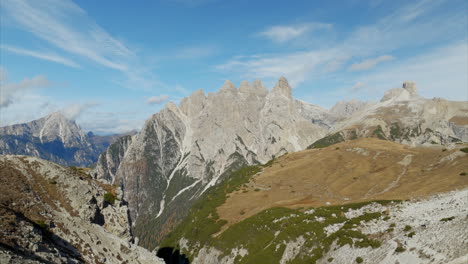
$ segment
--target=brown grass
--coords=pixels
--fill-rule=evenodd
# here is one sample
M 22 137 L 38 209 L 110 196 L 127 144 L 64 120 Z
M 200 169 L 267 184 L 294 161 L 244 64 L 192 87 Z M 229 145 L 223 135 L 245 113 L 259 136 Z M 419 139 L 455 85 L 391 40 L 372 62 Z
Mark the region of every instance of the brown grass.
M 448 191 L 468 186 L 468 177 L 460 177 L 459 172 L 468 170 L 468 154 L 460 157 L 454 161 L 440 163 L 441 158 L 458 150 L 441 152 L 441 147 L 421 147 L 415 148 L 383 140 L 368 138 L 345 142 L 322 149 L 312 149 L 286 155 L 281 158 L 261 174 L 255 176 L 246 187 L 247 192 L 239 191 L 232 193 L 224 205 L 218 208 L 218 212 L 221 218 L 227 220 L 229 225 L 249 217 L 265 209 L 278 206 L 294 208 L 322 206 L 329 204 L 333 205 L 379 199 L 405 199 L 423 197 L 431 194 Z M 368 150 L 370 155 L 366 156 L 346 150 L 357 147 Z M 406 167 L 398 163 L 408 155 L 412 155 L 412 162 Z

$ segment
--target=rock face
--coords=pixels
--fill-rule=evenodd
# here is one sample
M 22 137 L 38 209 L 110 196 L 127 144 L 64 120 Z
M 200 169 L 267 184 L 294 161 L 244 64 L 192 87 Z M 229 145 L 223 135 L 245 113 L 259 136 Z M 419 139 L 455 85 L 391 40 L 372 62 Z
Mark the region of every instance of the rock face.
M 370 103 L 368 103 L 354 99 L 355 100 L 337 102 L 330 110 L 330 114 L 334 115 L 336 119 L 349 117 L 358 111 L 364 109 Z
M 270 93 L 259 80 L 251 84 L 243 81 L 239 89 L 227 80 L 218 92 L 206 95 L 200 90 L 195 92 L 189 97 L 182 100 L 179 106 L 170 103 L 162 110 L 147 120 L 141 131 L 130 139 L 119 142 L 119 151 L 112 147 L 100 157 L 94 172 L 97 177 L 122 186 L 131 211 L 131 217 L 136 222 L 135 230 L 141 241 L 146 245 L 147 241 L 156 241 L 184 216 L 192 202 L 209 188 L 219 182 L 232 171 L 248 164 L 264 163 L 275 157 L 291 152 L 302 150 L 310 143 L 324 136 L 328 129 L 327 122 L 321 120 L 327 110 L 292 99 L 290 86 L 285 78 L 281 78 Z M 154 237 L 143 227 L 154 226 Z
M 161 263 L 165 263 L 148 251 L 133 243 L 128 215 L 128 207 L 123 199 L 121 190 L 94 181 L 84 170 L 77 170 L 67 169 L 53 163 L 32 157 L 7 155 L 0 157 L 0 166 L 2 173 L 0 188 L 0 222 L 2 227 L 0 231 L 0 263 Z
M 467 132 L 468 128 L 468 102 L 464 101 L 449 101 L 441 98 L 427 99 L 420 97 L 417 93 L 415 82 L 405 81 L 402 88 L 397 88 L 387 91 L 379 103 L 369 104 L 352 114 L 346 118 L 335 123 L 329 134 L 340 134 L 343 140 L 352 139 L 359 137 L 377 137 L 409 145 L 434 144 L 449 144 L 461 141 L 468 142 Z
M 135 232 L 144 246 L 152 248 L 184 217 L 195 200 L 209 188 L 219 183 L 233 171 L 245 165 L 262 163 L 289 152 L 299 151 L 326 135 L 338 134 L 342 140 L 364 137 L 377 137 L 408 144 L 449 144 L 458 140 L 468 141 L 468 110 L 466 102 L 454 102 L 438 99 L 430 100 L 418 97 L 414 83 L 405 82 L 404 87 L 388 91 L 379 103 L 363 103 L 354 101 L 338 104 L 330 111 L 292 98 L 290 86 L 285 78 L 281 78 L 270 92 L 257 80 L 253 84 L 243 81 L 238 89 L 227 80 L 218 92 L 206 94 L 200 89 L 177 105 L 170 103 L 162 110 L 148 119 L 142 129 L 137 135 L 120 140 L 101 155 L 93 174 L 98 179 L 122 186 L 125 197 L 128 201 Z
M 66 118 L 60 112 L 55 112 L 43 118 L 27 123 L 8 126 L 0 128 L 0 154 L 10 154 L 34 156 L 49 160 L 65 166 L 75 165 L 76 166 L 87 167 L 96 162 L 100 153 L 104 151 L 115 138 L 115 136 L 104 137 L 84 133 L 75 122 Z

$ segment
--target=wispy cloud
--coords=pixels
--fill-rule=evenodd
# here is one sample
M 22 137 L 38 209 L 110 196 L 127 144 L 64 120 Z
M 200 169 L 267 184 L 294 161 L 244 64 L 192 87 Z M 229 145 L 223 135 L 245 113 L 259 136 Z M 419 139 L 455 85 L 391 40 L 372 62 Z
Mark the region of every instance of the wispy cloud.
M 146 103 L 151 105 L 156 104 L 160 104 L 167 101 L 169 98 L 169 96 L 167 95 L 158 95 L 160 96 L 155 96 L 149 97 L 146 101 Z
M 32 89 L 46 87 L 51 85 L 50 81 L 43 76 L 36 76 L 30 79 L 25 79 L 17 83 L 8 83 L 7 74 L 5 70 L 1 69 L 0 90 L 0 108 L 5 108 L 14 103 L 19 98 L 23 96 L 25 92 Z
M 343 39 L 324 47 L 287 53 L 269 54 L 253 57 L 235 57 L 222 64 L 216 66 L 217 70 L 239 74 L 247 78 L 254 78 L 275 79 L 279 76 L 285 76 L 294 84 L 299 84 L 307 80 L 323 78 L 340 70 L 353 58 L 368 57 L 389 53 L 404 48 L 418 48 L 423 47 L 429 43 L 438 43 L 442 39 L 448 43 L 462 39 L 466 30 L 466 16 L 462 11 L 449 13 L 437 12 L 437 7 L 444 1 L 424 1 L 413 2 L 397 9 L 374 23 L 356 28 Z M 305 34 L 303 29 L 296 31 L 277 40 L 286 40 L 290 36 L 295 36 L 299 34 Z M 360 66 L 354 66 L 354 68 L 372 67 L 373 62 L 367 62 Z M 380 57 L 376 63 L 388 60 L 390 57 Z
M 372 92 L 375 94 L 380 94 L 387 89 L 397 87 L 401 87 L 401 83 L 405 80 L 411 80 L 416 82 L 418 87 L 419 93 L 426 97 L 435 97 L 443 95 L 444 98 L 452 100 L 468 100 L 468 92 L 466 88 L 468 85 L 468 81 L 467 77 L 468 67 L 467 63 L 468 59 L 468 44 L 464 41 L 427 51 L 426 53 L 402 60 L 389 66 L 375 71 L 370 74 L 364 74 L 355 78 L 355 83 L 365 83 L 367 87 L 373 90 L 365 89 L 351 89 L 345 92 L 355 96 L 359 93 L 365 93 Z
M 348 69 L 350 71 L 358 71 L 367 70 L 373 68 L 378 64 L 382 62 L 383 62 L 395 59 L 393 58 L 395 57 L 388 55 L 383 55 L 381 56 L 361 61 L 362 62 L 352 64 Z
M 281 25 L 273 26 L 269 28 L 262 32 L 258 33 L 259 36 L 265 37 L 275 42 L 280 43 L 284 43 L 291 40 L 299 37 L 303 35 L 312 31 L 320 30 L 325 29 L 329 29 L 333 26 L 331 24 L 321 23 L 307 23 L 309 24 L 291 25 Z
M 78 118 L 83 112 L 90 108 L 94 107 L 98 105 L 96 102 L 86 102 L 88 103 L 78 104 L 72 104 L 61 110 L 61 111 L 64 115 L 66 117 L 69 119 L 74 120 Z
M 29 56 L 44 60 L 45 60 L 57 63 L 76 68 L 78 68 L 81 66 L 71 60 L 55 54 L 42 52 L 34 51 L 21 48 L 8 45 L 0 45 L 0 48 L 6 51 L 14 53 L 21 55 Z
M 120 82 L 133 88 L 150 83 L 157 83 L 153 75 L 149 74 L 141 60 L 123 41 L 114 37 L 92 20 L 84 10 L 70 0 L 49 0 L 37 1 L 15 0 L 3 0 L 2 7 L 6 11 L 1 13 L 6 19 L 10 19 L 16 26 L 30 33 L 60 51 L 79 58 L 88 60 L 99 65 L 122 72 L 128 80 Z M 76 66 L 77 64 L 66 59 L 42 55 L 34 51 L 28 51 L 17 49 L 15 51 L 10 48 L 11 51 L 43 59 L 47 59 L 71 66 Z

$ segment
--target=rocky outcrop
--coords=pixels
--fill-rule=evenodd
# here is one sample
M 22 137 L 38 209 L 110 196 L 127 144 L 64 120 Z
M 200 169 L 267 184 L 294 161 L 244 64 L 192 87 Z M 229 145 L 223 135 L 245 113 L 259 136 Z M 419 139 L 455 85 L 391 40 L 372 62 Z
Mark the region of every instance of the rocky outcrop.
M 33 156 L 48 160 L 66 166 L 75 166 L 88 167 L 97 161 L 99 154 L 107 148 L 111 142 L 115 140 L 117 136 L 97 136 L 91 133 L 85 134 L 75 122 L 66 118 L 60 112 L 55 112 L 43 118 L 22 124 L 0 127 L 0 154 L 9 154 Z
M 425 99 L 417 94 L 416 86 L 415 82 L 405 81 L 402 88 L 397 88 L 387 91 L 379 103 L 367 105 L 360 110 L 350 115 L 346 118 L 335 123 L 329 133 L 329 135 L 334 135 L 338 134 L 345 140 L 354 139 L 360 137 L 379 137 L 379 138 L 410 145 L 452 144 L 461 141 L 467 142 L 468 138 L 466 132 L 468 129 L 468 103 L 461 101 L 449 101 L 441 98 Z
M 0 191 L 0 220 L 2 228 L 0 230 L 0 263 L 161 263 L 165 263 L 148 251 L 134 244 L 130 229 L 127 206 L 119 189 L 95 181 L 83 170 L 66 169 L 55 164 L 32 157 L 20 156 L 0 156 L 0 165 L 2 173 Z

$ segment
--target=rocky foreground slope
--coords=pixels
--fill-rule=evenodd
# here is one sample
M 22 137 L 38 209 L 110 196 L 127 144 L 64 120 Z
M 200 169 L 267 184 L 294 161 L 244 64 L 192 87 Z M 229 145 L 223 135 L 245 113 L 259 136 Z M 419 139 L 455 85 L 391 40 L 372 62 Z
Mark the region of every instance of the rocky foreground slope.
M 0 263 L 165 263 L 152 253 L 136 245 L 131 234 L 127 207 L 120 190 L 108 185 L 104 185 L 93 181 L 85 171 L 79 169 L 73 170 L 30 156 L 0 156 Z
M 85 133 L 81 129 L 73 120 L 69 120 L 59 112 L 55 112 L 45 117 L 26 123 L 0 127 L 0 155 L 10 154 L 34 156 L 66 166 L 73 166 L 88 167 L 97 161 L 99 154 L 106 150 L 109 145 L 120 136 L 119 135 L 105 136 L 98 136 L 91 133 Z
M 465 263 L 468 256 L 468 144 L 455 144 L 448 148 L 438 146 L 412 147 L 378 139 L 358 139 L 323 148 L 288 154 L 264 165 L 247 167 L 235 173 L 224 182 L 207 192 L 193 207 L 188 217 L 162 242 L 161 247 L 177 249 L 193 263 L 393 263 Z
M 154 248 L 163 237 L 179 223 L 194 202 L 211 187 L 218 184 L 234 171 L 246 165 L 261 164 L 286 153 L 304 150 L 307 146 L 320 147 L 347 140 L 365 137 L 376 137 L 411 145 L 432 144 L 445 145 L 468 140 L 468 103 L 448 101 L 441 99 L 426 99 L 418 96 L 414 82 L 405 82 L 402 88 L 391 89 L 378 103 L 364 103 L 356 101 L 339 103 L 329 111 L 293 98 L 287 79 L 281 78 L 272 90 L 268 91 L 258 80 L 253 83 L 242 82 L 238 89 L 228 80 L 218 92 L 205 94 L 202 90 L 196 91 L 177 106 L 171 103 L 147 120 L 141 131 L 136 136 L 123 138 L 112 145 L 100 157 L 93 174 L 98 179 L 122 186 L 131 212 L 135 233 L 146 247 Z

